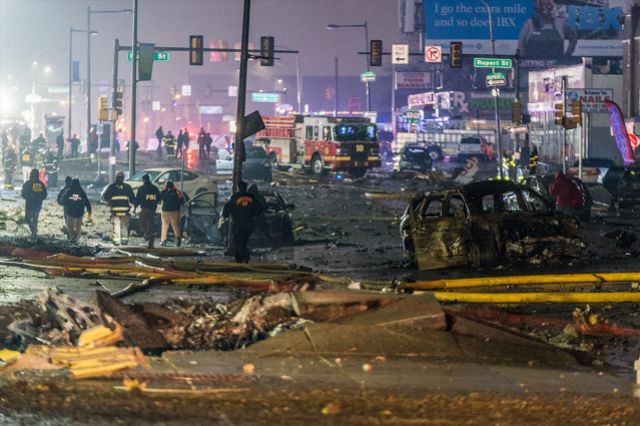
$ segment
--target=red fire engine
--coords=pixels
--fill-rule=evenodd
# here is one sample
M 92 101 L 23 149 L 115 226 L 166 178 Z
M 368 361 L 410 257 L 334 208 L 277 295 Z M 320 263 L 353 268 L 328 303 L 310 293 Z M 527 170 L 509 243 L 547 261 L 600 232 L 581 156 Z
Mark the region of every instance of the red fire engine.
M 258 133 L 254 144 L 263 146 L 272 162 L 274 168 L 309 168 L 314 176 L 319 177 L 327 170 L 348 171 L 351 176 L 360 177 L 364 175 L 367 169 L 381 165 L 377 135 L 377 127 L 369 118 L 355 117 L 319 117 L 293 116 L 291 117 L 262 117 L 266 128 Z

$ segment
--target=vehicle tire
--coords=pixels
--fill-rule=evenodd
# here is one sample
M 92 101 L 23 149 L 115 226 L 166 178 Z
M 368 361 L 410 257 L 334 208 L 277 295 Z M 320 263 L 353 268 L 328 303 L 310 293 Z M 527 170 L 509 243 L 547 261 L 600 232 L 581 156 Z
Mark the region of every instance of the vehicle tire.
M 322 158 L 317 154 L 313 156 L 311 163 L 311 173 L 314 177 L 319 178 L 325 173 Z
M 486 267 L 494 265 L 498 259 L 497 249 L 494 240 L 488 236 L 472 242 L 470 249 L 471 262 L 473 266 L 480 267 Z
M 366 174 L 367 170 L 366 168 L 355 168 L 349 170 L 349 176 L 355 178 L 361 178 Z
M 281 169 L 280 168 L 280 166 L 278 158 L 276 154 L 275 153 L 271 153 L 269 156 L 269 159 L 271 163 L 272 167 L 272 169 L 277 170 Z
M 442 150 L 437 146 L 428 146 L 427 150 L 433 161 L 441 161 L 445 158 L 444 157 Z

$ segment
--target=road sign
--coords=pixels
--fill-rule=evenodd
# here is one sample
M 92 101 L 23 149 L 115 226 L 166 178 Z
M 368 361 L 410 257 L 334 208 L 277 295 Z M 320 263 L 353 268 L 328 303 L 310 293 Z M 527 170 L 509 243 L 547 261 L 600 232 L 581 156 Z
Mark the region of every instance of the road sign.
M 238 95 L 238 86 L 228 86 L 228 97 L 237 97 Z
M 161 105 L 160 101 L 153 101 L 152 104 L 152 110 L 155 111 L 160 111 L 161 109 Z
M 169 52 L 164 52 L 154 51 L 153 58 L 154 61 L 158 61 L 169 62 Z M 131 62 L 132 60 L 132 53 L 131 51 L 127 51 L 126 61 Z M 139 56 L 138 54 L 138 58 L 139 60 Z
M 509 129 L 509 133 L 515 134 L 526 133 L 528 132 L 528 126 L 526 125 L 517 125 L 519 126 L 514 126 L 510 128 Z
M 26 102 L 29 103 L 36 103 L 41 102 L 41 96 L 38 94 L 27 94 L 26 98 Z
M 493 79 L 491 80 L 487 79 L 486 81 L 486 85 L 491 87 L 498 86 L 502 86 L 506 85 L 506 79 Z
M 191 85 L 182 85 L 181 91 L 181 95 L 184 96 L 191 96 Z
M 363 82 L 372 81 L 376 81 L 376 76 L 375 72 L 371 71 L 366 71 L 361 74 L 361 81 Z
M 425 62 L 432 63 L 440 63 L 442 60 L 442 56 L 441 47 L 439 46 L 426 46 L 425 49 Z
M 474 67 L 487 68 L 512 68 L 512 59 L 505 59 L 483 58 L 474 58 Z
M 418 123 L 420 118 L 420 114 L 419 110 L 415 109 L 408 109 L 406 112 L 407 123 L 409 124 L 413 124 Z
M 53 87 L 48 87 L 48 93 L 69 93 L 69 86 L 51 86 Z
M 503 80 L 505 79 L 505 75 L 502 73 L 490 73 L 486 75 L 486 80 Z
M 409 64 L 409 44 L 392 44 L 392 64 Z
M 277 93 L 252 93 L 252 101 L 255 102 L 268 102 L 275 103 L 279 102 L 279 94 Z

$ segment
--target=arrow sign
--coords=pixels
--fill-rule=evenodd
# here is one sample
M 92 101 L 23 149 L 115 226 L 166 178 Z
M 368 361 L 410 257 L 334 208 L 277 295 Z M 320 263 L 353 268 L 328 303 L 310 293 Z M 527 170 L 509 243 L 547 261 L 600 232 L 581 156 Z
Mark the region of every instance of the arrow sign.
M 392 64 L 409 64 L 409 44 L 392 44 Z

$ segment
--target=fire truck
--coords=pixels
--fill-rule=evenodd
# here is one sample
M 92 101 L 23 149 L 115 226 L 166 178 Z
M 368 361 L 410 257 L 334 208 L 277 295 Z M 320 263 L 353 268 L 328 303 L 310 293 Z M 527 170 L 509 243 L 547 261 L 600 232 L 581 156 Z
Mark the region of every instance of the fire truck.
M 266 128 L 256 135 L 255 145 L 263 146 L 269 157 L 274 168 L 308 168 L 315 177 L 319 177 L 328 170 L 341 171 L 348 171 L 350 176 L 362 177 L 368 169 L 381 166 L 377 133 L 377 127 L 369 118 L 359 117 L 322 117 L 292 116 L 290 117 L 262 117 Z

